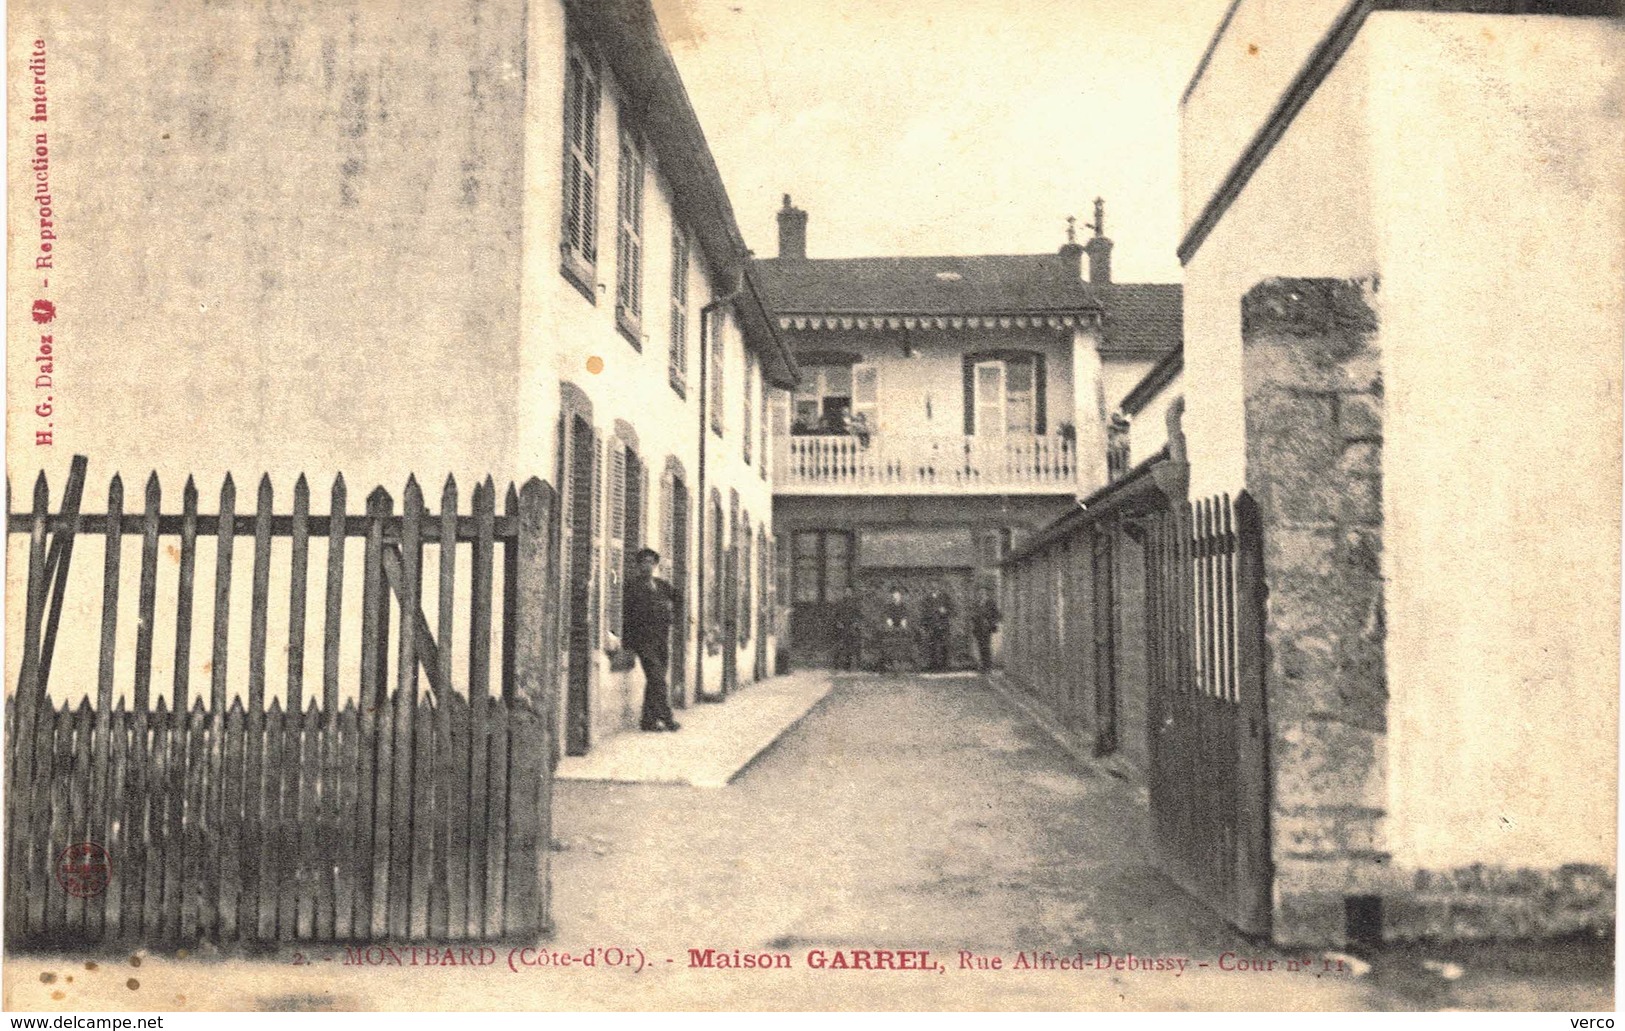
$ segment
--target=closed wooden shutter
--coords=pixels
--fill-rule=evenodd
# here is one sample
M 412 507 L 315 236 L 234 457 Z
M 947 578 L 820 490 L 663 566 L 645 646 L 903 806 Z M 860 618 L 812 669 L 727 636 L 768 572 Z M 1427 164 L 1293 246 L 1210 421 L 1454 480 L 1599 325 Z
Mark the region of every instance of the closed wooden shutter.
M 999 434 L 1005 432 L 1005 364 L 1001 361 L 977 362 L 974 369 L 974 413 L 973 432 L 978 435 Z
M 622 632 L 622 613 L 627 517 L 627 448 L 619 438 L 610 440 L 607 455 L 607 539 L 604 551 L 604 580 L 605 628 L 618 639 Z
M 568 60 L 566 94 L 566 128 L 564 182 L 564 243 L 588 263 L 596 261 L 596 194 L 598 113 L 600 102 L 599 83 L 591 62 L 580 50 L 572 49 Z
M 863 424 L 870 433 L 880 433 L 878 366 L 866 363 L 854 365 L 852 371 L 853 422 L 856 427 L 861 416 Z
M 623 317 L 636 321 L 641 316 L 642 276 L 642 202 L 644 186 L 644 165 L 640 148 L 631 134 L 623 131 L 620 143 L 618 173 L 617 282 L 617 307 Z

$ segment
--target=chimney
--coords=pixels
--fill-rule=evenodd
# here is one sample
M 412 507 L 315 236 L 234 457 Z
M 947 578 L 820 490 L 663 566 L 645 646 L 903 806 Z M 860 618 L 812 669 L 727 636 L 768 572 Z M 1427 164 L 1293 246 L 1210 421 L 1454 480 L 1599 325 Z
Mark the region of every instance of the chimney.
M 1073 277 L 1081 279 L 1081 263 L 1085 248 L 1076 242 L 1075 217 L 1068 216 L 1067 221 L 1067 241 L 1058 251 L 1070 273 Z
M 808 213 L 792 206 L 790 194 L 785 194 L 783 198 L 783 206 L 777 215 L 779 230 L 778 258 L 783 259 L 806 260 L 806 255 Z
M 1112 247 L 1112 241 L 1104 235 L 1103 199 L 1097 197 L 1094 202 L 1095 220 L 1091 227 L 1094 235 L 1082 249 L 1089 254 L 1090 266 L 1089 283 L 1094 284 L 1109 284 L 1111 280 L 1111 270 L 1110 259 Z

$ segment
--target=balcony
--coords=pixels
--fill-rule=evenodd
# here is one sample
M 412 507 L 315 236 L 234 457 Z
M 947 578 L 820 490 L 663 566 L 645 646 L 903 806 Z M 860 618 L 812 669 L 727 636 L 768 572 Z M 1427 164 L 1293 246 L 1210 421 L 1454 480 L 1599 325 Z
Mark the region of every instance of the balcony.
M 780 436 L 776 441 L 775 492 L 786 494 L 989 493 L 1004 494 L 1074 494 L 1077 476 L 1074 441 L 1066 437 L 1010 434 L 979 436 L 888 436 L 877 434 L 865 438 L 843 435 Z

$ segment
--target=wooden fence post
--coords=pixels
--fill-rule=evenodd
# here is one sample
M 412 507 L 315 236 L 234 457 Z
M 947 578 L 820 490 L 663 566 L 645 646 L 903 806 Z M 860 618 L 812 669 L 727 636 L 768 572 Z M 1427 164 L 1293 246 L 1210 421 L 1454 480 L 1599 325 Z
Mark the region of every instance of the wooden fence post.
M 516 609 L 509 617 L 516 649 L 514 703 L 511 713 L 517 746 L 510 754 L 511 774 L 509 788 L 513 802 L 509 812 L 507 901 L 504 906 L 508 931 L 535 934 L 546 928 L 550 920 L 551 748 L 549 737 L 554 730 L 542 717 L 552 711 L 557 682 L 550 674 L 553 631 L 557 621 L 550 618 L 547 604 L 553 588 L 550 530 L 556 493 L 537 478 L 525 482 L 518 504 Z

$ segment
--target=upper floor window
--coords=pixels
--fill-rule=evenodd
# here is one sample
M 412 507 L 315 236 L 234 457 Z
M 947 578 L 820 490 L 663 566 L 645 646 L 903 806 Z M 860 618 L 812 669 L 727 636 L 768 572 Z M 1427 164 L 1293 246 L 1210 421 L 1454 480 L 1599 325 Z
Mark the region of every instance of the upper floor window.
M 616 325 L 634 346 L 641 351 L 641 305 L 642 301 L 644 162 L 641 147 L 634 136 L 623 127 L 620 137 L 618 176 L 617 229 L 617 290 Z
M 846 365 L 803 368 L 802 378 L 794 393 L 791 412 L 793 435 L 868 434 L 879 430 L 878 367 L 867 363 Z
M 564 200 L 561 248 L 564 272 L 589 299 L 595 301 L 596 223 L 600 89 L 598 75 L 591 59 L 578 47 L 572 46 L 568 49 L 565 96 Z
M 967 435 L 1013 434 L 1040 435 L 1046 434 L 1045 363 L 1043 354 L 1027 352 L 1002 352 L 995 354 L 965 356 L 965 431 Z
M 682 396 L 686 396 L 688 304 L 690 252 L 687 240 L 681 231 L 674 229 L 672 238 L 671 335 L 669 351 L 669 380 L 673 388 Z
M 769 471 L 769 432 L 770 418 L 768 397 L 772 389 L 764 375 L 760 381 L 759 402 L 760 428 L 760 455 L 758 466 L 760 478 L 767 479 Z

